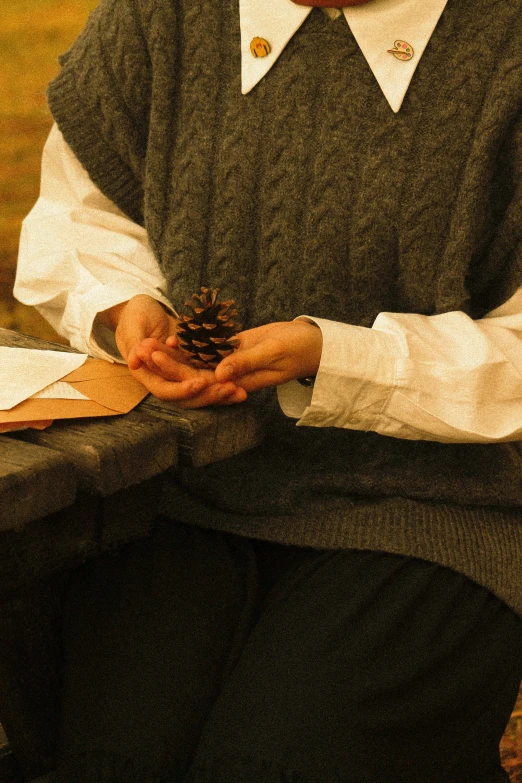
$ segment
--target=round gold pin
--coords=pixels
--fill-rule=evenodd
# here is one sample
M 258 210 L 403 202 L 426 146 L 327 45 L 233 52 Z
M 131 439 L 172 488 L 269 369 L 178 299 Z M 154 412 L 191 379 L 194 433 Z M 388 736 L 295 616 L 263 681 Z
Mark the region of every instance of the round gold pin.
M 252 55 L 256 58 L 260 58 L 265 57 L 270 54 L 271 50 L 270 44 L 264 38 L 260 37 L 254 37 L 250 44 L 250 50 Z
M 412 46 L 406 42 L 402 40 L 395 40 L 394 43 L 394 48 L 386 51 L 392 54 L 393 56 L 402 61 L 408 61 L 412 59 L 414 55 L 414 51 Z

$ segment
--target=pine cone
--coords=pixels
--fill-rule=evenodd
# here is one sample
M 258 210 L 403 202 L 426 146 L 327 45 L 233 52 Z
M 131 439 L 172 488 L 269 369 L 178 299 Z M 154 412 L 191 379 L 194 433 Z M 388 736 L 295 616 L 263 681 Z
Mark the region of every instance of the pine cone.
M 211 289 L 207 287 L 201 287 L 201 294 L 194 293 L 190 299 L 184 305 L 192 310 L 191 315 L 181 315 L 177 328 L 178 345 L 179 349 L 189 360 L 191 364 L 199 368 L 215 368 L 220 361 L 234 351 L 239 345 L 239 340 L 234 337 L 241 329 L 241 325 L 233 320 L 238 313 L 233 307 L 235 304 L 234 300 L 218 302 L 217 297 L 220 289 Z

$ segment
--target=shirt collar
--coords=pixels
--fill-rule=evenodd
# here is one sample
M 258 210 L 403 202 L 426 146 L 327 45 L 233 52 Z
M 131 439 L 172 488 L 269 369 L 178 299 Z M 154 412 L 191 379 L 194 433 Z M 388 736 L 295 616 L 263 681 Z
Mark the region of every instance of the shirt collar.
M 343 13 L 357 42 L 389 104 L 394 112 L 398 112 L 417 66 L 448 0 L 374 0 L 368 4 L 344 8 Z M 246 94 L 266 75 L 292 37 L 308 16 L 313 8 L 296 4 L 289 0 L 239 0 L 241 31 L 242 93 Z M 414 55 L 410 61 L 397 60 L 389 51 L 397 40 L 405 41 L 413 47 Z M 254 37 L 262 37 L 269 43 L 271 51 L 268 56 L 260 58 L 253 57 L 250 50 L 250 43 Z

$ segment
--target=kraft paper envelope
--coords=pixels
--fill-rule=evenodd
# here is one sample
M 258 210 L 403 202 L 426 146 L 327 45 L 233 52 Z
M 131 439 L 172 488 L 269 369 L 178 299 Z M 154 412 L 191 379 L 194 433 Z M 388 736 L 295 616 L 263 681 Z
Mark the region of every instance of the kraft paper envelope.
M 40 398 L 29 398 L 9 409 L 0 411 L 0 425 L 15 422 L 24 422 L 83 417 L 106 416 L 126 413 L 133 408 L 148 394 L 148 390 L 133 377 L 125 365 L 110 363 L 99 359 L 87 358 L 83 365 L 64 376 L 61 380 L 70 384 L 88 398 L 88 400 Z

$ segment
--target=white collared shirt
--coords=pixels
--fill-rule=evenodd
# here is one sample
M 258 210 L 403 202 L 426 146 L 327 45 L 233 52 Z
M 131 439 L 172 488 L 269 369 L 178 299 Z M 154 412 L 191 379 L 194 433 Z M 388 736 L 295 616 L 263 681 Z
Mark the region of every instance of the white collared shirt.
M 323 330 L 323 349 L 321 363 L 313 391 L 291 381 L 278 389 L 279 399 L 285 414 L 299 419 L 298 425 L 369 430 L 401 438 L 484 442 L 522 438 L 522 288 L 507 303 L 477 322 L 460 313 L 429 316 L 380 313 L 371 329 L 309 317 Z M 120 361 L 112 334 L 97 322 L 96 314 L 139 293 L 149 294 L 168 305 L 165 280 L 149 245 L 146 231 L 128 219 L 98 190 L 54 126 L 43 153 L 41 194 L 23 224 L 18 268 L 14 292 L 19 301 L 36 307 L 55 329 L 80 350 L 106 359 Z M 342 12 L 393 111 L 398 112 L 415 69 L 444 8 L 447 0 L 374 0 L 366 5 L 347 8 Z M 311 10 L 286 0 L 241 0 L 242 92 L 248 92 L 263 77 Z M 413 48 L 414 57 L 406 63 L 387 53 L 397 39 L 405 41 Z M 272 51 L 267 58 L 252 58 L 249 41 L 257 35 L 268 40 Z
M 443 0 L 373 0 L 368 4 L 343 8 L 344 16 L 358 44 L 393 111 L 398 112 L 413 75 L 447 2 Z M 286 45 L 311 12 L 313 8 L 296 4 L 289 0 L 240 0 L 241 36 L 242 92 L 247 93 L 262 79 L 274 64 Z M 396 40 L 406 41 L 413 48 L 413 57 L 407 61 L 403 61 L 390 54 Z M 268 56 L 257 58 L 253 57 L 250 50 L 250 43 L 256 36 L 266 40 L 271 48 Z

